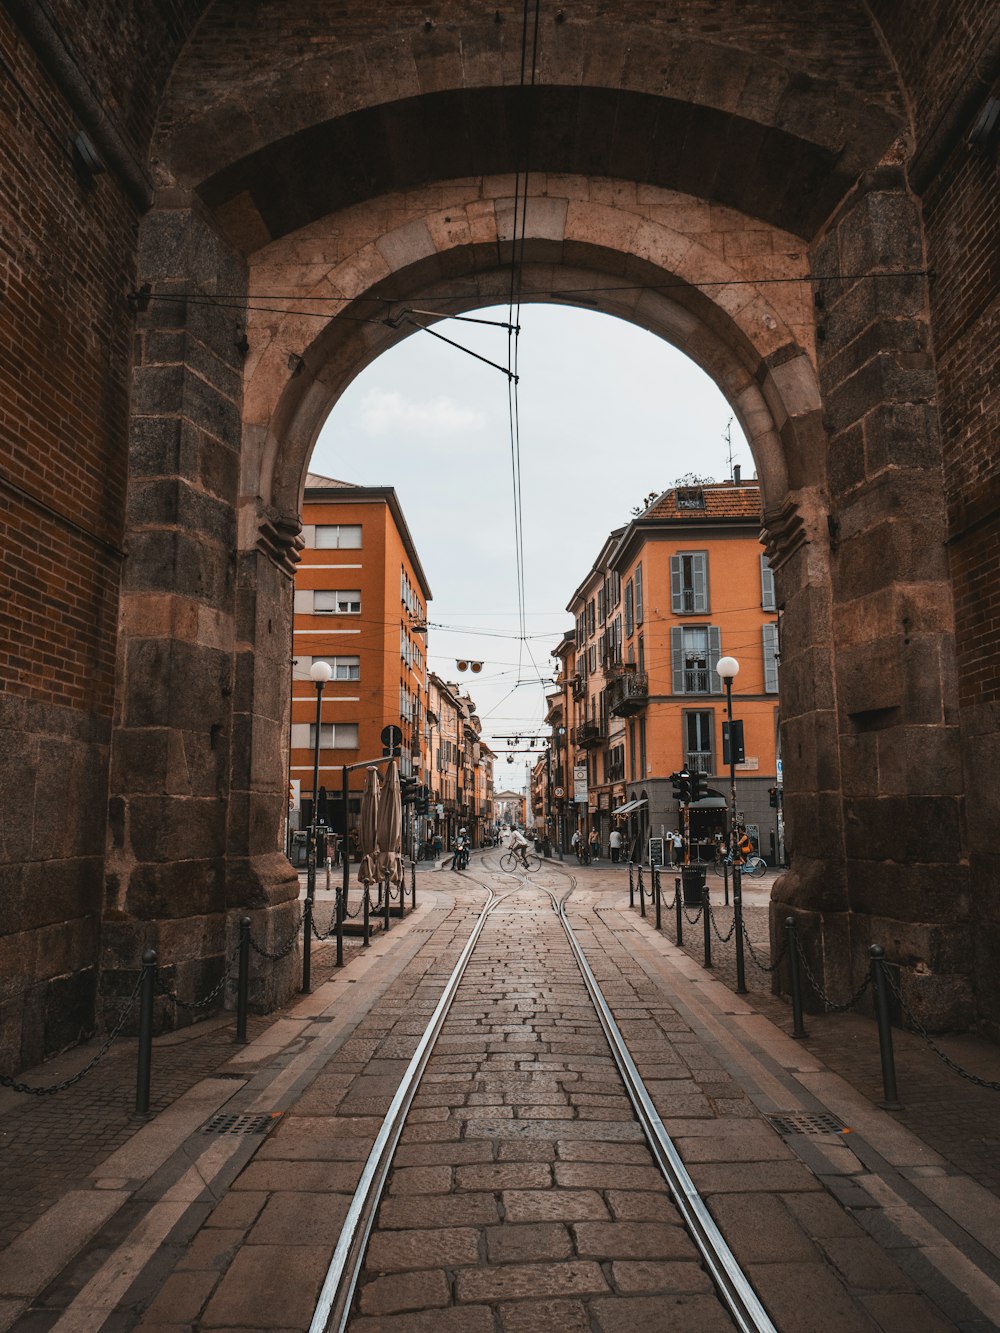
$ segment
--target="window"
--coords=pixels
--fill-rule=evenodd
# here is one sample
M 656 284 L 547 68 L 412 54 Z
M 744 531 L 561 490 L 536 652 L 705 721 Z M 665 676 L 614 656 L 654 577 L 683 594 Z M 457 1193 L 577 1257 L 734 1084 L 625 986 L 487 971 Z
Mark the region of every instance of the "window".
M 760 557 L 761 585 L 761 603 L 762 609 L 772 611 L 776 610 L 774 575 L 769 564 L 768 557 L 762 553 Z
M 685 762 L 689 771 L 709 774 L 714 771 L 713 756 L 714 719 L 712 711 L 685 712 L 683 719 Z
M 592 676 L 595 672 L 597 667 L 597 652 L 596 645 L 591 644 L 588 650 L 588 662 L 589 672 Z
M 642 563 L 637 565 L 635 572 L 635 613 L 637 625 L 642 625 L 644 617 L 643 602 Z
M 607 582 L 598 590 L 597 597 L 597 620 L 599 624 L 604 624 L 607 616 Z
M 630 578 L 625 585 L 625 633 L 626 637 L 631 636 L 633 632 L 635 623 L 634 614 L 634 587 L 633 582 Z
M 320 730 L 320 749 L 357 749 L 359 744 L 358 735 L 358 723 L 322 723 Z M 309 748 L 315 749 L 316 743 L 316 723 L 309 723 Z
M 361 608 L 361 595 L 360 590 L 339 591 L 315 590 L 313 596 L 313 612 L 341 614 L 360 614 Z
M 708 588 L 707 552 L 681 552 L 671 558 L 671 607 L 674 614 L 704 614 L 709 611 Z
M 715 669 L 721 653 L 721 632 L 717 626 L 691 627 L 674 625 L 671 629 L 672 685 L 674 694 L 710 694 L 719 691 L 720 685 Z
M 344 681 L 360 679 L 360 658 L 356 656 L 338 656 L 336 657 L 315 657 L 311 659 L 310 665 L 316 662 L 323 661 L 330 666 L 333 674 L 331 679 Z
M 770 693 L 777 693 L 779 689 L 778 676 L 779 650 L 778 625 L 773 622 L 762 625 L 763 652 L 765 692 Z
M 360 525 L 317 525 L 315 531 L 315 549 L 357 549 L 361 547 L 362 543 L 361 537 L 362 529 Z
M 595 603 L 592 598 L 587 604 L 586 611 L 587 633 L 588 637 L 593 637 L 596 628 L 595 607 Z

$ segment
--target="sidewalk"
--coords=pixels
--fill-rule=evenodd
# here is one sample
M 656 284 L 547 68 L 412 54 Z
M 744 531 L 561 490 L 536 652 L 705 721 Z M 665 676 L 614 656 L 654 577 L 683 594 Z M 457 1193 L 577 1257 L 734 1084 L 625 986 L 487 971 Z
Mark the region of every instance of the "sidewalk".
M 354 1075 L 374 1088 L 372 1044 L 360 1039 L 372 1003 L 412 961 L 448 914 L 439 904 L 458 891 L 463 879 L 417 866 L 418 909 L 363 951 L 357 939 L 346 940 L 345 969 L 335 970 L 333 944 L 313 945 L 313 997 L 298 997 L 284 1014 L 251 1019 L 248 1049 L 233 1046 L 233 1015 L 225 1014 L 155 1041 L 152 1120 L 134 1119 L 135 1042 L 122 1040 L 83 1082 L 54 1097 L 36 1098 L 0 1090 L 0 1328 L 49 1328 L 94 1269 L 73 1260 L 97 1236 L 122 1240 L 140 1222 L 145 1245 L 126 1276 L 133 1301 L 141 1299 L 141 1282 L 156 1277 L 156 1257 L 168 1242 L 172 1266 L 184 1242 L 181 1224 L 208 1189 L 214 1207 L 260 1144 L 254 1137 L 205 1140 L 205 1127 L 221 1109 L 272 1113 L 294 1092 L 300 1098 L 319 1081 L 334 1048 L 342 1062 L 355 1031 Z M 803 1101 L 830 1102 L 855 1116 L 855 1152 L 866 1152 L 866 1188 L 892 1180 L 877 1210 L 871 1194 L 857 1195 L 861 1178 L 834 1174 L 824 1183 L 850 1206 L 906 1224 L 889 1239 L 926 1264 L 919 1242 L 925 1216 L 938 1209 L 958 1272 L 968 1250 L 981 1267 L 966 1274 L 970 1296 L 982 1282 L 981 1268 L 1000 1276 L 1000 1260 L 993 1254 L 1000 1232 L 1000 1172 L 996 1126 L 1000 1095 L 957 1079 L 913 1034 L 895 1033 L 902 1113 L 881 1112 L 878 1052 L 872 1020 L 852 1015 L 807 1019 L 808 1041 L 792 1044 L 790 1009 L 768 991 L 769 979 L 748 963 L 749 995 L 740 999 L 725 990 L 732 960 L 716 939 L 712 974 L 699 966 L 700 932 L 691 928 L 687 956 L 672 943 L 672 916 L 665 913 L 660 936 L 629 907 L 626 866 L 580 867 L 567 861 L 563 868 L 613 912 L 639 954 L 668 969 L 679 999 L 736 1063 L 752 1058 L 760 1087 L 795 1078 Z M 1000 1049 L 963 1036 L 940 1043 L 959 1061 L 989 1079 L 1000 1076 Z M 748 930 L 759 954 L 766 959 L 767 885 L 758 880 L 744 892 Z M 87 1064 L 94 1048 L 81 1048 L 21 1077 L 39 1085 L 55 1083 Z M 100 1297 L 86 1328 L 133 1326 L 116 1319 L 114 1293 Z M 325 932 L 333 903 L 324 886 L 317 889 L 317 924 Z M 995 1324 L 972 1320 L 957 1326 L 977 1330 L 1000 1326 L 1000 1307 Z M 196 1142 L 203 1162 L 186 1186 Z M 720 881 L 711 887 L 713 904 L 723 901 Z M 832 1151 L 817 1141 L 817 1163 Z M 300 1218 L 304 1243 L 313 1224 Z M 204 1143 L 215 1172 L 206 1175 Z M 359 1100 L 357 1115 L 371 1114 Z M 185 1316 L 170 1322 L 192 1326 Z

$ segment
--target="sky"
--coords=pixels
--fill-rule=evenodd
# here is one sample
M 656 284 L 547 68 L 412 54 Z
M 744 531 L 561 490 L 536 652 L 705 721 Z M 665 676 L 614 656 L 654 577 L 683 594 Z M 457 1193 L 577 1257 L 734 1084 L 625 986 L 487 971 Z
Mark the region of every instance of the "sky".
M 660 493 L 689 472 L 722 481 L 731 475 L 726 429 L 731 421 L 732 459 L 747 480 L 756 472 L 749 449 L 727 402 L 711 380 L 685 355 L 653 334 L 613 317 L 565 306 L 529 304 L 519 310 L 517 402 L 525 631 L 521 637 L 509 397 L 507 374 L 421 331 L 401 341 L 359 374 L 334 407 L 317 441 L 310 470 L 359 485 L 394 486 L 433 596 L 428 609 L 428 666 L 439 675 L 464 687 L 476 702 L 484 737 L 501 756 L 495 786 L 521 789 L 529 756 L 519 753 L 509 771 L 501 767 L 503 756 L 543 733 L 546 688 L 552 691 L 552 649 L 573 621 L 565 607 L 612 529 L 627 522 L 651 492 Z M 503 367 L 507 365 L 508 333 L 501 327 L 451 320 L 435 324 L 435 330 Z M 507 308 L 470 312 L 478 318 L 506 322 Z M 459 672 L 458 661 L 483 662 L 481 673 Z

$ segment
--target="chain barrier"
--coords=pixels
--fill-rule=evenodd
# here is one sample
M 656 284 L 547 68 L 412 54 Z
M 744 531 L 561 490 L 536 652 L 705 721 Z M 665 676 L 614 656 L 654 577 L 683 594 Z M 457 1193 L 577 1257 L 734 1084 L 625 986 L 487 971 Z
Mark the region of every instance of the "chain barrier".
M 823 1003 L 828 1012 L 845 1012 L 854 1007 L 865 994 L 872 983 L 872 974 L 868 972 L 864 981 L 847 1002 L 839 1003 L 834 1001 L 828 997 L 814 975 L 808 963 L 800 942 L 796 939 L 796 951 L 804 973 L 809 984 Z
M 777 958 L 771 964 L 765 964 L 755 950 L 747 930 L 745 918 L 741 920 L 742 930 L 742 935 L 752 960 L 759 970 L 766 973 L 774 973 L 779 968 L 785 957 L 788 945 L 787 938 L 783 942 Z
M 698 924 L 701 920 L 703 908 L 699 907 L 693 916 L 689 914 L 685 905 L 682 909 L 684 917 L 688 924 L 693 926 Z
M 290 954 L 295 947 L 298 940 L 298 926 L 286 944 L 278 952 L 271 952 L 261 947 L 254 938 L 250 937 L 250 946 L 260 957 L 273 962 L 281 961 Z
M 714 910 L 709 907 L 709 914 L 712 928 L 718 940 L 724 944 L 728 943 L 733 937 L 736 931 L 737 919 L 734 912 L 733 920 L 728 931 L 724 936 L 716 923 Z
M 972 1073 L 961 1066 L 939 1047 L 907 1004 L 891 972 L 885 967 L 884 973 L 890 989 L 900 1005 L 902 1011 L 916 1034 L 922 1038 L 940 1060 L 959 1076 L 979 1087 L 989 1090 L 1000 1091 L 1000 1082 L 988 1080 Z
M 179 1008 L 191 1011 L 206 1009 L 216 1001 L 224 989 L 227 982 L 232 979 L 232 969 L 239 956 L 238 944 L 228 958 L 222 977 L 212 991 L 201 1000 L 189 1002 L 180 999 L 175 992 L 169 989 L 163 981 L 157 978 L 157 994 L 169 999 Z
M 0 1087 L 4 1087 L 18 1093 L 35 1096 L 45 1096 L 54 1095 L 73 1086 L 89 1074 L 103 1058 L 122 1031 L 135 1005 L 142 983 L 141 971 L 134 988 L 114 1027 L 100 1049 L 89 1063 L 75 1074 L 53 1085 L 37 1087 L 22 1083 L 9 1076 L 0 1075 Z

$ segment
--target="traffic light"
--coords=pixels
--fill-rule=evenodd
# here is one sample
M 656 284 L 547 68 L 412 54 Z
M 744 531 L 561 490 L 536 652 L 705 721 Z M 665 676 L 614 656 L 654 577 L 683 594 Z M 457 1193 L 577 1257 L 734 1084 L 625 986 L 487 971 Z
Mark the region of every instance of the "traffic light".
M 430 791 L 426 785 L 422 785 L 417 789 L 416 810 L 417 814 L 426 816 L 429 812 Z
M 769 804 L 771 808 L 777 808 L 779 803 L 778 791 L 778 787 L 771 787 L 769 790 Z
M 670 775 L 671 779 L 674 798 L 681 804 L 689 804 L 692 798 L 692 779 L 690 773 L 685 769 Z
M 707 775 L 701 772 L 696 772 L 691 775 L 691 802 L 696 803 L 708 796 L 708 782 Z

